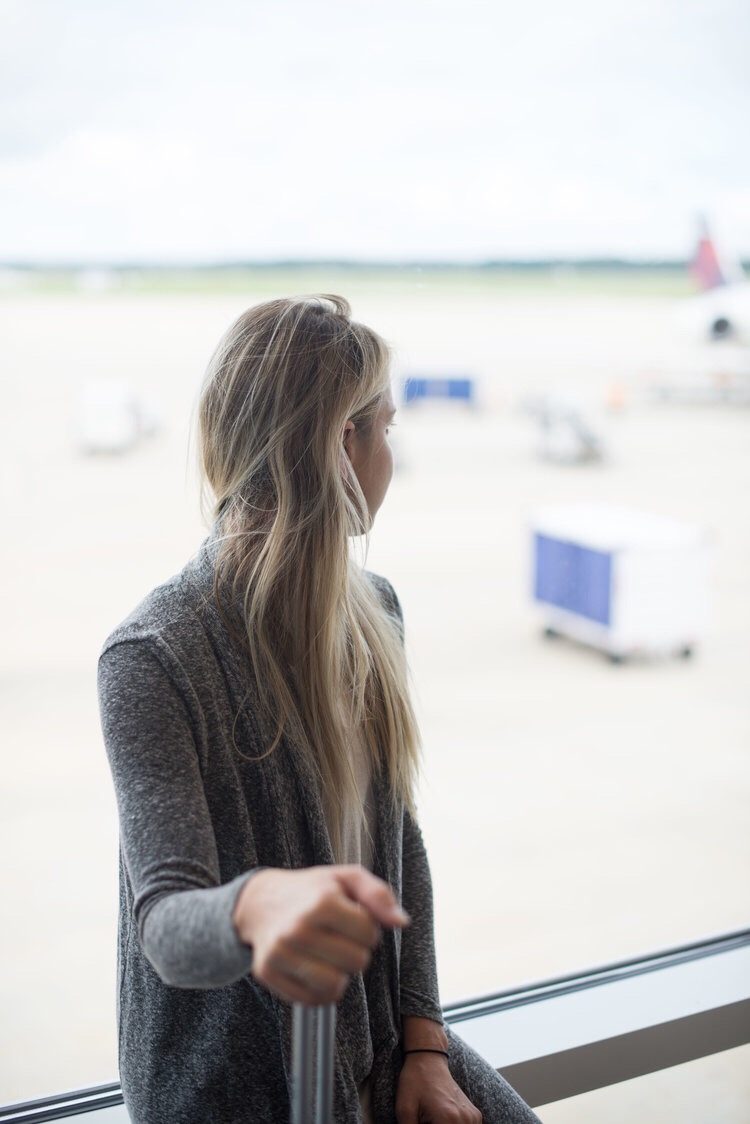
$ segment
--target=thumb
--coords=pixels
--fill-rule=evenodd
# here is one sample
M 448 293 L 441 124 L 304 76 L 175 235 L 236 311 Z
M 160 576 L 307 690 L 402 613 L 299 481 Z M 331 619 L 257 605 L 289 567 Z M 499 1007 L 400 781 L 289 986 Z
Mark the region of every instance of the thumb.
M 389 928 L 403 928 L 410 923 L 409 915 L 400 907 L 393 892 L 387 883 L 362 867 L 354 866 L 343 866 L 338 868 L 336 876 L 348 897 L 363 906 L 375 921 Z

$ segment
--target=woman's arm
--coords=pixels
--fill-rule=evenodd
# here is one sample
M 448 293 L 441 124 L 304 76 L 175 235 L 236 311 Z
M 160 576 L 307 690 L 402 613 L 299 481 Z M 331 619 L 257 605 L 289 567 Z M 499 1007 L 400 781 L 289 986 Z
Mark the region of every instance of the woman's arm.
M 249 971 L 251 955 L 234 930 L 231 916 L 238 895 L 251 871 L 221 886 L 218 854 L 200 771 L 194 731 L 195 719 L 160 660 L 146 642 L 126 641 L 107 649 L 99 664 L 99 694 L 103 732 L 118 804 L 122 852 L 134 895 L 134 913 L 145 954 L 161 978 L 171 986 L 205 988 L 229 984 Z
M 134 893 L 134 912 L 144 953 L 164 983 L 177 987 L 208 988 L 229 984 L 249 972 L 284 1000 L 317 1003 L 337 999 L 351 975 L 363 969 L 379 937 L 378 924 L 401 927 L 406 921 L 387 885 L 362 868 L 330 867 L 292 871 L 266 868 L 249 871 L 222 885 L 217 847 L 202 780 L 195 734 L 203 719 L 196 700 L 186 700 L 156 654 L 147 643 L 127 641 L 108 649 L 100 661 L 99 683 L 102 724 L 118 802 L 123 855 Z
M 421 834 L 418 827 L 409 814 L 405 813 L 403 835 L 403 904 L 412 917 L 412 925 L 402 934 L 401 979 L 402 1043 L 405 1054 L 397 1090 L 396 1117 L 398 1124 L 415 1124 L 426 1119 L 438 1124 L 480 1124 L 482 1117 L 453 1079 L 448 1066 L 448 1040 L 444 1029 L 438 991 L 435 957 L 432 888 L 428 862 Z
M 409 813 L 404 812 L 403 832 L 402 905 L 412 919 L 410 927 L 402 934 L 400 977 L 402 1020 L 412 1016 L 429 1019 L 442 1025 L 442 1012 L 439 996 L 435 953 L 432 882 L 425 848 L 419 828 Z

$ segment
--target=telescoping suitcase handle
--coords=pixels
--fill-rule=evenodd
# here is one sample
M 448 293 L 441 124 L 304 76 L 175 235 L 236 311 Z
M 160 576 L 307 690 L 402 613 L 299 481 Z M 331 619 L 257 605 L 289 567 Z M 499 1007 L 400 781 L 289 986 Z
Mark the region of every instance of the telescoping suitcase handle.
M 335 1043 L 336 1009 L 334 1004 L 317 1007 L 311 1007 L 296 1003 L 293 1009 L 292 1044 L 292 1124 L 331 1124 L 333 1117 L 333 1068 Z

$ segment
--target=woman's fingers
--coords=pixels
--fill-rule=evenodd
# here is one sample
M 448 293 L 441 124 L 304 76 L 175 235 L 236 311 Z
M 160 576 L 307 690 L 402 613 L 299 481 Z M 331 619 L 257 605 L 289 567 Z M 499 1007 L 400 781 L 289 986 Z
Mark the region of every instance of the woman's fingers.
M 360 866 L 331 866 L 298 870 L 266 869 L 257 873 L 246 882 L 237 899 L 233 918 L 239 937 L 253 949 L 253 976 L 287 1001 L 312 1003 L 333 1002 L 342 995 L 350 977 L 368 966 L 372 952 L 380 938 L 380 926 L 400 927 L 409 922 L 387 884 Z
M 363 971 L 368 967 L 371 960 L 371 949 L 374 945 L 365 944 L 342 935 L 338 932 L 325 929 L 321 929 L 311 934 L 308 939 L 299 940 L 293 937 L 284 942 L 292 959 L 310 957 L 326 964 L 338 971 L 342 971 L 350 975 Z
M 351 977 L 367 968 L 371 960 L 371 950 L 331 931 L 317 930 L 310 939 L 298 941 L 293 939 L 278 942 L 268 960 L 264 982 L 269 983 L 269 970 L 284 977 L 287 991 L 291 980 L 295 992 L 303 1002 L 333 1002 L 341 997 Z
M 327 962 L 310 955 L 292 955 L 288 952 L 271 959 L 266 975 L 274 977 L 283 977 L 283 985 L 300 997 L 298 1001 L 318 1004 L 334 1002 L 341 998 L 353 973 L 347 972 L 335 967 Z
M 309 927 L 339 935 L 347 940 L 360 946 L 373 949 L 380 940 L 380 927 L 363 907 L 345 895 L 341 889 L 335 887 L 318 902 L 314 911 L 306 920 Z
M 349 897 L 363 906 L 374 920 L 389 928 L 402 928 L 409 924 L 408 914 L 401 908 L 387 883 L 360 866 L 341 866 L 333 868 L 337 879 Z
M 298 977 L 278 969 L 268 966 L 261 981 L 267 988 L 287 1003 L 302 1003 L 306 1005 L 318 1005 L 337 1002 L 343 993 L 348 982 L 348 977 L 340 977 L 341 981 L 327 989 L 318 983 L 313 986 Z

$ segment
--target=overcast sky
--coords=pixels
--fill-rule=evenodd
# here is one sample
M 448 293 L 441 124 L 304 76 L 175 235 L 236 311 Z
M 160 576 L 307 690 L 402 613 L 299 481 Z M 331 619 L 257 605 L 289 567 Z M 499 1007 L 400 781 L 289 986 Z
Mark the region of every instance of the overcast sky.
M 750 257 L 750 2 L 738 0 L 384 0 L 0 0 L 0 261 L 202 261 L 283 257 L 460 258 L 615 255 L 685 257 L 691 248 L 696 212 L 708 212 L 729 248 Z

